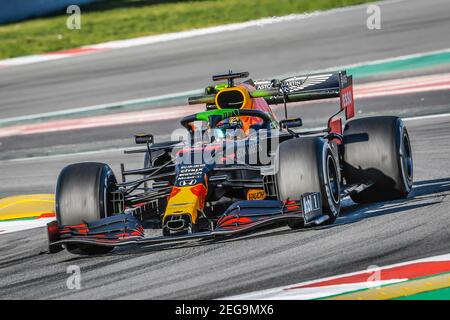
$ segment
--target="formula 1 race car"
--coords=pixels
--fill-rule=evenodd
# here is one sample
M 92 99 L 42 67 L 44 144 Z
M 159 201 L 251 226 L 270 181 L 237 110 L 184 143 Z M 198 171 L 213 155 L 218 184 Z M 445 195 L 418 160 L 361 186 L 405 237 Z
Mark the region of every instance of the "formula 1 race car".
M 391 116 L 379 116 L 349 120 L 354 117 L 354 109 L 352 77 L 343 72 L 292 77 L 285 79 L 235 81 L 249 76 L 248 72 L 215 75 L 212 80 L 225 82 L 205 88 L 205 95 L 189 98 L 189 104 L 206 104 L 206 111 L 182 118 L 183 134 L 178 140 L 155 143 L 152 135 L 136 135 L 135 140 L 145 148 L 124 151 L 128 153 L 144 153 L 144 168 L 127 170 L 122 163 L 121 183 L 107 164 L 85 162 L 66 166 L 59 175 L 56 190 L 56 220 L 47 226 L 50 252 L 57 252 L 64 248 L 73 253 L 90 254 L 107 253 L 115 247 L 132 244 L 147 245 L 205 240 L 217 240 L 246 233 L 266 227 L 286 224 L 293 229 L 333 223 L 339 215 L 342 198 L 348 196 L 358 203 L 405 198 L 411 190 L 413 181 L 413 169 L 411 145 L 406 127 L 400 118 Z M 287 103 L 330 98 L 340 98 L 340 107 L 323 129 L 311 131 L 293 130 L 302 125 L 302 118 L 289 119 L 287 115 Z M 278 122 L 269 106 L 274 104 L 283 104 L 286 118 Z M 161 229 L 161 236 L 149 237 L 146 233 L 150 227 Z M 140 177 L 131 181 L 130 176 Z

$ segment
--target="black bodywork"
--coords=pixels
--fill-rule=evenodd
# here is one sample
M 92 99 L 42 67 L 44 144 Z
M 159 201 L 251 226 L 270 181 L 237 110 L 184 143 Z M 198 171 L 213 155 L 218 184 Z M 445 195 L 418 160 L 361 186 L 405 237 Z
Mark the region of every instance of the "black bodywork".
M 126 154 L 143 153 L 145 160 L 145 168 L 130 170 L 121 165 L 120 183 L 114 180 L 105 197 L 111 212 L 101 219 L 94 221 L 82 221 L 78 224 L 64 225 L 59 220 L 49 224 L 48 229 L 51 252 L 59 251 L 63 245 L 90 248 L 109 248 L 132 244 L 148 245 L 196 240 L 215 240 L 249 232 L 268 226 L 286 222 L 292 227 L 324 224 L 335 219 L 339 213 L 339 206 L 327 213 L 323 209 L 328 196 L 318 189 L 303 193 L 294 198 L 283 199 L 280 195 L 276 164 L 259 161 L 260 157 L 266 159 L 276 155 L 279 145 L 291 140 L 313 139 L 326 149 L 335 166 L 334 177 L 327 177 L 329 184 L 327 192 L 337 192 L 338 201 L 345 196 L 359 193 L 372 186 L 373 181 L 367 180 L 346 185 L 343 172 L 345 147 L 342 123 L 354 116 L 352 77 L 343 72 L 335 73 L 294 77 L 281 80 L 248 80 L 244 82 L 253 87 L 252 98 L 263 98 L 267 104 L 284 104 L 317 99 L 340 98 L 340 108 L 330 119 L 323 129 L 299 132 L 292 129 L 301 125 L 301 119 L 288 119 L 286 109 L 286 119 L 279 122 L 269 119 L 274 124 L 262 136 L 216 143 L 208 141 L 198 148 L 187 141 L 175 141 L 155 143 L 152 135 L 136 135 L 136 143 L 144 147 L 125 151 Z M 235 161 L 231 164 L 224 162 L 211 164 L 203 159 L 200 177 L 207 180 L 206 202 L 194 228 L 188 223 L 180 222 L 180 232 L 168 232 L 165 228 L 169 222 L 163 220 L 164 212 L 174 187 L 190 184 L 193 179 L 180 179 L 180 173 L 190 166 L 177 160 L 177 155 L 186 151 L 193 155 L 215 146 L 213 153 L 231 143 L 236 151 L 233 155 Z M 205 96 L 189 98 L 189 104 L 206 103 L 206 110 L 214 110 L 214 96 L 219 90 L 212 86 L 205 89 Z M 248 73 L 234 74 L 216 75 L 213 80 L 228 80 L 228 87 L 233 87 L 236 78 L 248 76 Z M 150 226 L 164 229 L 160 237 L 146 237 L 144 230 Z M 264 198 L 251 200 L 248 195 L 250 190 L 264 190 Z M 188 129 L 187 123 L 195 120 L 195 115 L 181 119 L 181 124 Z M 249 115 L 248 110 L 233 110 L 233 116 Z M 248 159 L 256 154 L 258 160 L 255 164 Z M 262 111 L 252 113 L 256 116 L 267 117 Z M 195 184 L 206 183 L 196 179 Z M 336 185 L 330 185 L 333 178 Z M 84 250 L 92 253 L 96 250 Z

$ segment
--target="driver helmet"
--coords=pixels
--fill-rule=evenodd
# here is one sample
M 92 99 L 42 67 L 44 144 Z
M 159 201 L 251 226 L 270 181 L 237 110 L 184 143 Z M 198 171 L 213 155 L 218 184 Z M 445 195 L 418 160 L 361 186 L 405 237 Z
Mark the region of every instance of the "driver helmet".
M 221 131 L 221 135 L 226 139 L 232 139 L 236 138 L 240 139 L 245 138 L 245 134 L 244 125 L 240 118 L 238 117 L 230 117 L 230 118 L 223 120 L 215 127 Z

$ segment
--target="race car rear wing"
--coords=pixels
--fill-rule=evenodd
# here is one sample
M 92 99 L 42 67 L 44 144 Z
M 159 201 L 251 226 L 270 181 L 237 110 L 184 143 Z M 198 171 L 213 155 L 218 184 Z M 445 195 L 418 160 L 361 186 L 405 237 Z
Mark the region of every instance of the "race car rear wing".
M 351 119 L 354 115 L 354 110 L 353 89 L 352 76 L 348 76 L 344 70 L 340 72 L 308 75 L 295 76 L 283 79 L 259 80 L 254 81 L 248 80 L 245 82 L 254 86 L 256 90 L 249 93 L 252 98 L 264 98 L 268 104 L 280 104 L 284 103 L 308 101 L 321 99 L 340 98 L 340 103 L 341 111 L 345 110 L 346 119 Z M 206 95 L 191 97 L 188 100 L 189 104 L 200 104 L 215 105 L 215 93 L 207 92 Z M 213 80 L 222 79 L 224 76 L 216 76 Z M 229 76 L 235 76 L 235 74 L 230 74 Z
M 352 76 L 348 76 L 345 70 L 337 73 L 318 74 L 297 76 L 290 77 L 285 79 L 259 80 L 253 81 L 256 89 L 255 93 L 264 98 L 268 104 L 275 104 L 316 100 L 321 99 L 340 98 L 340 104 L 341 110 L 345 110 L 346 119 L 351 119 L 354 115 L 354 110 L 353 89 Z M 266 95 L 262 94 L 265 90 L 268 94 Z

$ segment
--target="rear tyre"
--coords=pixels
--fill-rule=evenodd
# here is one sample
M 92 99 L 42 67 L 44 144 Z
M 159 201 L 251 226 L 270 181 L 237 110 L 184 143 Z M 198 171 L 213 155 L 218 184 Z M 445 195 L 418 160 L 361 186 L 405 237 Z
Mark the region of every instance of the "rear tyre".
M 73 164 L 65 167 L 61 172 L 58 178 L 55 197 L 56 203 L 56 215 L 59 226 L 87 223 L 107 217 L 114 213 L 111 192 L 115 190 L 116 183 L 116 179 L 111 169 L 108 165 L 101 163 L 94 163 L 88 162 Z M 66 245 L 66 249 L 70 252 L 80 254 L 98 254 L 110 252 L 113 248 L 88 245 Z
M 279 153 L 279 165 L 277 177 L 277 182 L 279 199 L 283 201 L 291 199 L 299 199 L 302 194 L 314 192 L 320 192 L 322 199 L 322 212 L 330 217 L 324 224 L 330 224 L 334 222 L 339 214 L 340 208 L 340 176 L 338 170 L 338 161 L 330 146 L 324 139 L 317 137 L 304 137 L 304 138 L 288 140 L 280 144 Z M 292 229 L 297 229 L 304 226 L 303 222 L 295 221 L 289 221 L 288 224 Z
M 345 126 L 344 135 L 345 150 L 344 157 L 344 175 L 348 184 L 354 184 L 372 182 L 372 186 L 357 194 L 351 195 L 352 200 L 358 203 L 366 203 L 406 198 L 412 189 L 413 179 L 413 168 L 412 151 L 407 129 L 401 119 L 394 116 L 379 116 L 352 120 Z

